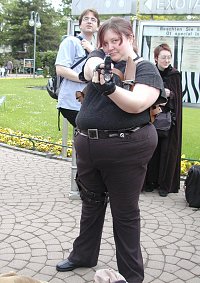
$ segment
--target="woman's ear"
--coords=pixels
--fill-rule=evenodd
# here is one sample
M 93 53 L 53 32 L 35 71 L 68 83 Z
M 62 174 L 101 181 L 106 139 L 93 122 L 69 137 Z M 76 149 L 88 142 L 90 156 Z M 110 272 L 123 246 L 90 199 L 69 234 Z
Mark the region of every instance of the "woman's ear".
M 134 38 L 132 33 L 131 35 L 128 36 L 130 37 L 128 37 L 131 44 L 133 45 L 134 43 Z

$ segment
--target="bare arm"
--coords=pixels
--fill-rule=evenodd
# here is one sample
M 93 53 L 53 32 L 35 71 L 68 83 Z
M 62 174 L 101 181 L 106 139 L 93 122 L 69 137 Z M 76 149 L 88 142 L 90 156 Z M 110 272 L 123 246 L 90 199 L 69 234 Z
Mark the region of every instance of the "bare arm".
M 104 60 L 98 57 L 92 57 L 88 59 L 84 67 L 84 75 L 85 79 L 89 81 L 92 80 L 94 73 L 94 71 L 97 65 L 104 62 Z
M 129 113 L 138 113 L 142 112 L 154 104 L 158 97 L 160 92 L 160 90 L 150 86 L 142 84 L 136 84 L 133 91 L 132 92 L 121 88 L 120 87 L 116 87 L 116 91 L 109 95 L 108 97 L 120 108 L 125 111 Z
M 59 75 L 65 78 L 66 79 L 76 82 L 83 83 L 83 82 L 79 80 L 78 75 L 78 73 L 77 73 L 73 70 L 71 68 L 67 68 L 63 66 L 59 65 L 56 65 L 56 71 L 57 75 Z
M 142 112 L 154 104 L 159 96 L 161 90 L 144 84 L 138 83 L 136 83 L 134 87 L 133 91 L 130 91 L 117 86 L 116 85 L 116 90 L 112 93 L 107 96 L 120 108 L 124 111 L 130 113 L 138 113 Z M 99 77 L 98 72 L 93 72 L 94 74 L 92 80 L 93 82 L 98 83 L 99 81 Z M 100 85 L 104 85 L 105 81 L 104 82 L 104 77 L 101 73 L 100 78 Z
M 83 81 L 80 81 L 78 76 L 79 74 L 75 72 L 75 71 L 70 68 L 66 68 L 65 66 L 57 65 L 56 66 L 56 71 L 57 75 L 59 75 L 67 79 L 75 82 L 79 82 L 83 83 Z M 103 59 L 102 59 L 98 57 L 92 57 L 88 59 L 84 68 L 84 74 L 88 74 L 87 75 L 87 76 L 85 75 L 85 77 L 88 81 L 92 79 L 93 75 L 93 71 L 98 64 L 103 62 Z
M 143 84 L 141 84 L 137 83 L 134 87 L 133 91 L 129 91 L 117 86 L 116 85 L 116 90 L 111 94 L 108 97 L 120 108 L 125 111 L 129 113 L 138 113 L 142 112 L 151 106 L 155 103 L 160 93 L 160 89 L 157 89 L 153 87 Z M 98 73 L 94 71 L 97 65 L 102 63 L 105 61 L 104 60 L 98 57 L 92 57 L 88 59 L 84 68 L 84 73 L 85 77 L 87 80 L 91 80 L 96 83 L 98 82 Z M 100 75 L 100 84 L 104 84 L 105 83 L 103 75 Z

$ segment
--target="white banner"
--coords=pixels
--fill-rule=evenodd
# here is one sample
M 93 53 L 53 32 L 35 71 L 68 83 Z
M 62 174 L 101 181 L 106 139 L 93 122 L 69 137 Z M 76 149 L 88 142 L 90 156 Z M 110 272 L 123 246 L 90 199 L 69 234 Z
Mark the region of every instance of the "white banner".
M 146 36 L 155 36 L 174 37 L 200 37 L 200 25 L 199 27 L 195 26 L 194 27 L 176 26 L 144 26 L 143 35 Z

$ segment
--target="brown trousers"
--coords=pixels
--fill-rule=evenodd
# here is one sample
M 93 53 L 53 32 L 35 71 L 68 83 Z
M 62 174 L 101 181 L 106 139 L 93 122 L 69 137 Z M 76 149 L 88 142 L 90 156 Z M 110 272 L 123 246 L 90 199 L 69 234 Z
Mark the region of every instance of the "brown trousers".
M 139 196 L 142 189 L 148 163 L 157 145 L 157 134 L 153 125 L 149 124 L 129 136 L 124 138 L 117 137 L 93 140 L 79 134 L 75 138 L 75 145 L 77 156 L 77 163 L 78 175 L 81 181 L 89 192 L 104 193 L 106 190 L 109 194 L 110 207 L 113 219 L 113 230 L 116 247 L 116 253 L 117 263 L 119 271 L 129 283 L 142 283 L 144 276 L 143 262 L 140 244 L 140 211 L 138 206 Z M 82 206 L 82 212 L 80 226 L 80 233 L 74 242 L 72 251 L 68 259 L 73 262 L 85 266 L 91 267 L 97 264 L 104 221 L 106 206 L 103 202 L 98 204 L 93 202 L 83 201 Z

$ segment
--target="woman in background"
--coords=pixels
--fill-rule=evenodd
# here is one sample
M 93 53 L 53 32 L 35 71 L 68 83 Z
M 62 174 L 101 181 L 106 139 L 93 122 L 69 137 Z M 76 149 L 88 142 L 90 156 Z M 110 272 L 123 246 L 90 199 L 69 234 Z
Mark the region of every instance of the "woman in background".
M 170 193 L 178 193 L 180 186 L 181 153 L 182 122 L 182 94 L 181 75 L 178 70 L 171 66 L 172 53 L 170 47 L 166 44 L 161 44 L 155 48 L 154 53 L 154 59 L 157 67 L 163 80 L 164 85 L 168 101 L 165 105 L 161 105 L 162 111 L 164 112 L 171 111 L 172 117 L 172 125 L 168 133 L 167 137 L 158 137 L 158 144 L 153 156 L 149 163 L 146 177 L 146 181 L 144 190 L 149 192 L 155 190 L 153 189 L 158 189 L 160 196 L 165 197 Z

